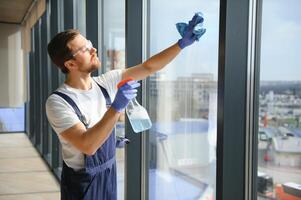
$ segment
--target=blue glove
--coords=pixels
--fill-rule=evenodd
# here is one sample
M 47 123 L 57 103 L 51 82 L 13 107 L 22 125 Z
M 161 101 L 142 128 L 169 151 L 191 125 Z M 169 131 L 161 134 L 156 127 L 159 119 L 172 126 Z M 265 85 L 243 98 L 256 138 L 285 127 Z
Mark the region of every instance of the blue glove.
M 137 89 L 140 85 L 141 84 L 136 81 L 131 81 L 127 82 L 120 87 L 119 88 L 116 95 L 114 100 L 111 106 L 112 107 L 118 112 L 120 112 L 124 109 L 125 109 L 128 104 L 130 101 L 131 100 L 137 96 L 137 92 L 136 87 Z
M 201 36 L 207 31 L 205 30 L 207 29 L 203 28 L 203 22 L 204 20 L 203 15 L 201 12 L 197 12 L 189 22 L 188 24 L 184 23 L 177 23 L 176 25 L 177 29 L 182 37 L 178 42 L 179 47 L 182 49 L 190 45 L 196 41 L 198 41 Z

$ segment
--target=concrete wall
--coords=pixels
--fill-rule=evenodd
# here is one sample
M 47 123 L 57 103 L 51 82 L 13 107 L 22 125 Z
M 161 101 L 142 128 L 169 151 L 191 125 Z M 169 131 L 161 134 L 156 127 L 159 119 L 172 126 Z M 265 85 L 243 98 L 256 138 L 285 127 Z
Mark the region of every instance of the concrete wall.
M 19 107 L 23 105 L 25 101 L 24 67 L 23 60 L 23 51 L 21 47 L 21 26 L 17 25 L 7 24 L 0 24 L 0 82 L 1 80 L 0 89 L 0 107 Z
M 19 107 L 23 105 L 27 98 L 27 85 L 28 85 L 26 77 L 27 77 L 28 61 L 28 54 L 31 48 L 30 45 L 30 32 L 31 28 L 45 11 L 46 4 L 46 0 L 38 0 L 33 7 L 28 16 L 24 24 L 20 25 L 10 24 L 6 24 L 0 23 L 0 107 Z
M 46 0 L 38 0 L 33 7 L 24 23 L 23 25 L 22 23 L 22 49 L 23 49 L 25 53 L 27 53 L 31 51 L 31 39 L 30 37 L 31 29 L 35 24 L 41 16 L 42 16 L 46 9 Z

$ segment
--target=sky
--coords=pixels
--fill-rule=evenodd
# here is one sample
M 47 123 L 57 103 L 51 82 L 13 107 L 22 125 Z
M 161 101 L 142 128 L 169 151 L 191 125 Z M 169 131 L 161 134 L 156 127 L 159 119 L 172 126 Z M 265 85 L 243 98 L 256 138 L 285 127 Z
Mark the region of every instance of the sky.
M 201 0 L 191 0 L 183 2 L 182 0 L 174 0 L 171 4 L 169 0 L 156 0 L 154 1 L 150 1 L 151 5 L 150 12 L 150 54 L 153 55 L 173 44 L 181 38 L 177 30 L 175 24 L 179 22 L 184 22 L 186 23 L 193 17 L 194 13 L 201 11 L 204 15 L 205 20 L 204 25 L 206 29 L 206 32 L 200 40 L 194 44 L 186 48 L 182 51 L 180 56 L 179 56 L 165 68 L 159 72 L 161 73 L 165 73 L 167 80 L 174 80 L 179 76 L 188 76 L 192 73 L 212 73 L 217 80 L 218 48 L 218 35 L 219 15 L 218 17 L 219 9 L 219 1 L 215 0 L 199 1 Z
M 150 17 L 151 21 L 150 32 L 150 52 L 152 56 L 177 41 L 180 37 L 175 27 L 176 22 L 185 22 L 189 21 L 195 12 L 202 11 L 205 19 L 204 24 L 207 31 L 199 41 L 187 48 L 166 68 L 160 71 L 166 74 L 166 79 L 175 79 L 179 76 L 188 76 L 192 73 L 213 73 L 216 81 L 217 80 L 218 62 L 219 6 L 219 1 L 215 0 L 208 0 L 204 1 L 198 0 L 192 0 L 188 1 L 176 0 L 171 4 L 169 0 L 155 0 L 151 2 Z M 262 33 L 261 38 L 261 64 L 260 68 L 261 72 L 261 80 L 294 80 L 301 81 L 301 62 L 300 58 L 301 46 L 301 12 L 299 12 L 301 5 L 301 0 L 263 0 Z
M 292 80 L 301 81 L 301 11 L 300 13 L 301 5 L 301 0 L 264 0 L 263 3 L 262 29 L 261 52 L 261 80 Z

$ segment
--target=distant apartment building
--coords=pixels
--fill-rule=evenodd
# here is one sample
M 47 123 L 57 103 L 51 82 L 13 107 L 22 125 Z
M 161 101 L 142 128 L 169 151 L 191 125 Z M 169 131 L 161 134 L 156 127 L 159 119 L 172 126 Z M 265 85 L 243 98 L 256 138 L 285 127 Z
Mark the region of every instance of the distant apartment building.
M 210 93 L 216 93 L 216 83 L 217 84 L 214 80 L 213 74 L 206 73 L 194 74 L 185 77 L 183 76 L 177 77 L 177 80 L 167 80 L 164 73 L 158 73 L 150 77 L 150 82 L 149 86 L 150 90 L 150 102 L 151 104 L 150 109 L 155 108 L 157 109 L 164 108 L 165 111 L 167 109 L 171 112 L 165 112 L 173 115 L 166 118 L 171 118 L 174 120 L 182 118 L 208 118 L 209 101 L 210 97 Z
M 178 102 L 179 110 L 181 116 L 186 116 L 188 112 L 190 114 L 189 118 L 208 118 L 209 106 L 210 93 L 216 93 L 216 83 L 213 78 L 213 74 L 204 73 L 202 74 L 193 74 L 188 77 L 178 77 L 175 83 L 175 88 L 174 86 L 175 94 L 175 98 Z
M 272 148 L 270 151 L 272 160 L 273 160 L 275 166 L 288 167 L 301 167 L 301 138 L 299 137 L 294 137 L 288 136 L 286 137 L 274 137 L 272 141 Z
M 262 91 L 259 97 L 260 108 L 259 109 L 259 115 L 262 119 L 266 115 L 269 120 L 273 120 L 276 124 L 273 124 L 278 126 L 285 125 L 289 126 L 300 127 L 301 113 L 301 97 L 296 89 L 292 89 L 288 86 L 284 87 L 279 82 L 277 87 L 276 83 L 270 85 L 269 87 L 271 88 L 262 90 Z

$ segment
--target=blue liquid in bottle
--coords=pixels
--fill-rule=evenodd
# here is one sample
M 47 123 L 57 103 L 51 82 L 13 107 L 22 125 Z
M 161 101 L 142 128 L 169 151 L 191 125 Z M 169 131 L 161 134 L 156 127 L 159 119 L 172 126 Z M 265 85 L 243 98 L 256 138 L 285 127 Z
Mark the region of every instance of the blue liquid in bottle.
M 145 108 L 140 105 L 135 98 L 134 99 L 130 101 L 126 109 L 126 113 L 129 119 L 131 125 L 134 131 L 135 132 L 137 133 L 150 129 L 152 125 L 151 121 L 147 112 Z

